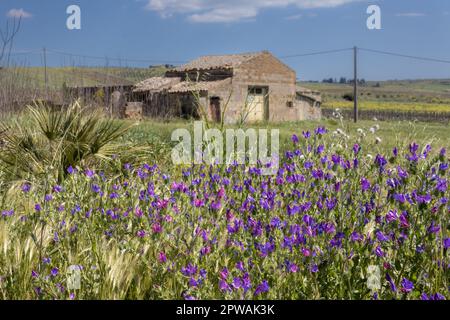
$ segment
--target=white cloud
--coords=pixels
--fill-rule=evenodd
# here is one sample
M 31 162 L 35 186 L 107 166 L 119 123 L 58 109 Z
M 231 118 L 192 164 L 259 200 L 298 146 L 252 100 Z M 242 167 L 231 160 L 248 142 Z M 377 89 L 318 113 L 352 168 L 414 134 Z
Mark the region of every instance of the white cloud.
M 32 14 L 28 12 L 21 8 L 22 9 L 12 9 L 7 12 L 7 16 L 11 18 L 28 18 L 32 17 Z
M 225 1 L 221 0 L 148 0 L 147 9 L 153 11 L 158 12 L 161 16 L 166 18 L 178 14 L 187 15 L 188 19 L 193 22 L 210 23 L 219 22 L 233 22 L 252 19 L 256 17 L 261 10 L 272 8 L 284 8 L 290 6 L 294 6 L 301 9 L 330 8 L 365 0 L 229 0 Z
M 410 13 L 400 13 L 395 15 L 398 17 L 422 17 L 427 15 L 423 13 L 412 12 L 408 12 Z
M 293 15 L 285 17 L 285 20 L 298 20 L 302 18 L 304 16 L 301 14 L 295 14 L 297 15 Z

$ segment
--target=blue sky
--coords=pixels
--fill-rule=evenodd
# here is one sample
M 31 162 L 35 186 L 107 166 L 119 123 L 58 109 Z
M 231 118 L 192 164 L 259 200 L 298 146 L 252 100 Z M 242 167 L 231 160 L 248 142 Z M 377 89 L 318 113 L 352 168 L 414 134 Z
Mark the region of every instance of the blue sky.
M 0 27 L 13 16 L 23 15 L 22 29 L 15 42 L 15 52 L 20 53 L 48 48 L 48 64 L 52 66 L 79 64 L 146 66 L 150 64 L 168 63 L 189 60 L 201 55 L 235 53 L 268 50 L 280 57 L 295 54 L 357 46 L 412 55 L 450 60 L 450 1 L 438 0 L 237 0 L 81 0 L 0 0 Z M 416 61 L 361 51 L 359 64 L 362 77 L 375 80 L 415 78 L 450 78 L 450 64 Z M 320 80 L 326 77 L 352 76 L 352 57 L 350 51 L 335 54 L 282 59 L 295 70 L 301 80 Z M 73 3 L 81 7 L 81 30 L 67 30 L 66 25 L 66 8 Z M 381 6 L 382 30 L 367 30 L 367 7 L 372 4 Z M 14 55 L 22 63 L 33 65 L 42 65 L 42 56 L 37 53 Z M 110 60 L 74 57 L 50 52 L 56 51 L 89 56 L 108 57 Z M 123 59 L 146 60 L 150 62 L 127 61 Z

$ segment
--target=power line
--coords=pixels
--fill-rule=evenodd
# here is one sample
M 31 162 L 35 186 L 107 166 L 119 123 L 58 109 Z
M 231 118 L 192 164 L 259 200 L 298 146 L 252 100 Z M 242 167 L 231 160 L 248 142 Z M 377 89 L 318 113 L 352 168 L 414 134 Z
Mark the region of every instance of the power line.
M 312 56 L 317 55 L 328 54 L 353 50 L 353 48 L 345 48 L 343 49 L 339 49 L 323 51 L 313 52 L 300 54 L 296 54 L 284 56 L 279 57 L 282 59 L 285 59 L 299 57 Z
M 450 60 L 444 60 L 432 58 L 415 56 L 402 54 L 384 51 L 371 49 L 363 48 L 358 48 L 358 49 L 369 52 L 381 54 L 394 56 L 412 59 L 424 61 L 434 62 L 450 64 Z
M 146 59 L 135 59 L 115 58 L 86 55 L 70 53 L 57 50 L 51 50 L 47 49 L 47 53 L 51 53 L 56 54 L 73 57 L 92 59 L 100 60 L 105 61 L 131 62 L 150 63 L 165 63 L 169 64 L 173 63 L 178 64 L 186 63 L 189 61 Z M 450 60 L 438 59 L 434 58 L 417 56 L 409 55 L 386 51 L 357 47 L 363 51 L 399 57 L 418 60 L 432 62 L 443 63 L 450 64 Z M 330 50 L 305 53 L 294 54 L 290 55 L 280 56 L 281 59 L 287 59 L 291 58 L 312 56 L 336 53 L 350 51 L 354 48 L 343 48 L 341 49 L 336 49 Z M 37 54 L 42 53 L 42 50 L 30 50 L 26 51 L 21 51 L 11 52 L 11 55 L 18 55 Z
M 54 50 L 47 50 L 48 52 L 67 56 L 74 57 L 93 59 L 101 60 L 106 61 L 115 61 L 122 62 L 120 61 L 127 62 L 132 62 L 151 63 L 186 63 L 186 61 L 174 61 L 162 60 L 132 59 L 113 58 L 105 57 L 95 56 L 76 54 L 70 53 Z
M 40 50 L 31 50 L 25 51 L 27 50 L 19 51 L 14 51 L 10 53 L 11 56 L 22 55 L 36 54 L 40 54 L 42 53 L 42 49 Z

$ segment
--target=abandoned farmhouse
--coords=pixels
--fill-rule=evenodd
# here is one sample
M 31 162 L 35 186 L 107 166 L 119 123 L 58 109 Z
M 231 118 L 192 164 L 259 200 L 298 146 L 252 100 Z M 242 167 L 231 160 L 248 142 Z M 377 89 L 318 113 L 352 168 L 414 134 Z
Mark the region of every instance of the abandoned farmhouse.
M 186 64 L 167 71 L 163 77 L 152 77 L 123 90 L 112 89 L 111 94 L 111 109 L 119 110 L 122 117 L 142 117 L 169 118 L 177 117 L 194 118 L 207 117 L 210 121 L 230 123 L 244 122 L 272 121 L 276 122 L 321 119 L 321 98 L 319 93 L 305 88 L 299 87 L 296 82 L 296 72 L 287 66 L 267 51 L 257 53 L 211 56 L 201 57 Z

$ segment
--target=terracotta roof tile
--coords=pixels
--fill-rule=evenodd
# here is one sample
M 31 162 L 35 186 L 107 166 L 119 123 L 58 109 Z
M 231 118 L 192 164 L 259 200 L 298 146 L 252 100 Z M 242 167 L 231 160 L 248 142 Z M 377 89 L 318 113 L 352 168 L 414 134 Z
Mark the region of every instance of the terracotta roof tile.
M 200 57 L 186 64 L 176 68 L 173 70 L 181 72 L 193 70 L 208 70 L 218 68 L 232 69 L 238 66 L 244 62 L 248 61 L 264 53 L 265 52 L 259 52 L 255 53 L 249 53 L 228 55 L 206 56 Z
M 133 92 L 141 92 L 160 91 L 166 89 L 168 89 L 174 85 L 175 85 L 181 81 L 181 79 L 179 78 L 154 77 L 153 77 L 142 81 L 135 85 Z

